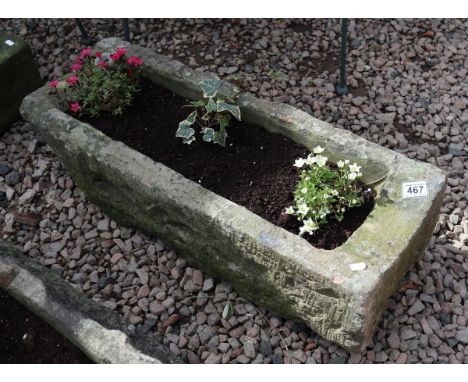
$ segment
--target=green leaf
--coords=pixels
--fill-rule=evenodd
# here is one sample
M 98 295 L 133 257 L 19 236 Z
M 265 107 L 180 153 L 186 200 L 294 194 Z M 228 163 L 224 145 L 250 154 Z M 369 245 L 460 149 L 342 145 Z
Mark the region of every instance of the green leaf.
M 220 127 L 221 130 L 224 130 L 229 124 L 231 117 L 231 115 L 229 114 L 220 114 L 219 116 L 219 120 L 218 120 Z
M 267 74 L 272 80 L 281 82 L 282 81 L 286 81 L 290 78 L 288 76 L 279 70 L 274 70 L 270 68 L 266 74 Z
M 184 143 L 191 143 L 191 138 L 193 138 L 195 131 L 191 126 L 190 128 L 191 124 L 188 120 L 183 120 L 183 121 L 179 123 L 179 126 L 177 131 L 176 132 L 176 137 L 179 137 L 184 138 Z M 189 140 L 190 140 L 190 142 L 185 142 Z
M 217 106 L 213 98 L 210 98 L 206 106 L 205 107 L 207 113 L 216 112 L 217 110 Z
M 231 317 L 233 313 L 233 309 L 232 304 L 228 301 L 225 305 L 225 306 L 222 313 L 222 319 L 226 319 Z
M 220 112 L 227 111 L 230 113 L 239 121 L 241 120 L 241 115 L 239 106 L 230 104 L 225 102 L 221 100 L 217 100 L 217 111 Z
M 187 144 L 191 144 L 194 140 L 195 142 L 195 138 L 196 137 L 192 136 L 191 137 L 187 139 L 183 139 L 183 143 Z
M 196 119 L 197 115 L 197 113 L 198 112 L 194 111 L 186 118 L 186 120 L 190 125 L 194 123 Z
M 236 102 L 236 100 L 235 99 L 230 97 L 226 97 L 225 102 L 233 104 L 237 103 Z
M 200 86 L 203 91 L 204 92 L 203 97 L 207 98 L 211 98 L 215 97 L 222 83 L 220 79 L 218 78 L 214 78 L 216 79 L 207 79 L 200 82 Z
M 205 106 L 205 102 L 202 100 L 199 100 L 195 101 L 191 101 L 190 104 L 195 107 L 203 107 Z
M 239 81 L 243 79 L 244 78 L 244 74 L 241 72 L 237 72 L 239 73 L 234 73 L 227 76 L 227 80 L 231 81 Z
M 224 147 L 226 142 L 227 135 L 227 131 L 223 128 L 219 130 L 221 131 L 216 132 L 214 137 L 213 142 L 218 144 Z
M 215 133 L 214 129 L 210 128 L 205 128 L 201 131 L 204 133 L 202 139 L 207 142 L 209 142 L 213 141 L 215 134 Z

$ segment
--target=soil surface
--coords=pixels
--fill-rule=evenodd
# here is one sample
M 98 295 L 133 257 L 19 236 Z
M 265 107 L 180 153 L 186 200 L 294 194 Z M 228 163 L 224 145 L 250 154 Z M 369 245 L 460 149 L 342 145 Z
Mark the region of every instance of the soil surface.
M 7 293 L 0 289 L 0 363 L 26 364 L 63 363 L 69 364 L 86 363 L 93 363 L 83 353 L 54 329 L 50 325 L 27 309 Z
M 232 121 L 229 127 L 226 147 L 204 142 L 198 133 L 196 141 L 189 145 L 183 143 L 181 138 L 174 137 L 178 124 L 191 112 L 191 108 L 184 107 L 189 101 L 143 78 L 141 92 L 135 97 L 134 106 L 119 117 L 105 116 L 97 118 L 81 118 L 115 140 L 119 140 L 156 161 L 160 162 L 206 188 L 246 208 L 274 224 L 297 234 L 299 225 L 296 219 L 285 214 L 284 209 L 293 203 L 293 193 L 299 177 L 298 170 L 293 166 L 295 159 L 306 156 L 309 150 L 278 134 L 272 134 L 260 127 L 243 122 Z M 332 249 L 344 243 L 347 239 L 364 221 L 374 206 L 374 196 L 369 194 L 365 204 L 349 210 L 342 222 L 333 221 L 305 239 L 315 246 L 326 249 Z

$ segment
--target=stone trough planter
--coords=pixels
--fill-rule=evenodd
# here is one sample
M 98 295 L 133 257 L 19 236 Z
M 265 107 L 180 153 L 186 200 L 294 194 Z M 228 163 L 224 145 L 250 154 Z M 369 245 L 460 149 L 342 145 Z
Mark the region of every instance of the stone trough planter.
M 389 298 L 399 286 L 400 280 L 424 249 L 430 239 L 444 194 L 445 177 L 441 171 L 430 165 L 414 161 L 392 151 L 369 142 L 349 132 L 334 128 L 291 106 L 262 100 L 247 93 L 240 94 L 240 106 L 244 120 L 261 126 L 273 133 L 280 133 L 310 149 L 319 144 L 326 149 L 326 155 L 334 161 L 349 159 L 363 166 L 364 182 L 375 187 L 378 193 L 376 206 L 362 226 L 357 229 L 344 245 L 329 251 L 315 248 L 302 238 L 277 227 L 244 208 L 215 194 L 160 163 L 154 161 L 119 142 L 114 141 L 94 128 L 67 115 L 58 109 L 44 87 L 26 97 L 21 108 L 22 116 L 34 125 L 64 163 L 78 184 L 92 201 L 101 206 L 108 215 L 121 222 L 158 236 L 201 269 L 232 284 L 241 295 L 283 316 L 301 320 L 322 336 L 352 350 L 358 350 L 370 340 Z M 176 61 L 115 38 L 102 40 L 97 47 L 100 51 L 112 51 L 122 46 L 145 60 L 145 76 L 182 96 L 195 99 L 200 97 L 199 82 L 212 75 L 195 71 Z M 402 183 L 411 181 L 426 182 L 427 196 L 408 198 L 402 196 Z M 233 85 L 225 82 L 221 92 L 226 95 L 233 93 Z

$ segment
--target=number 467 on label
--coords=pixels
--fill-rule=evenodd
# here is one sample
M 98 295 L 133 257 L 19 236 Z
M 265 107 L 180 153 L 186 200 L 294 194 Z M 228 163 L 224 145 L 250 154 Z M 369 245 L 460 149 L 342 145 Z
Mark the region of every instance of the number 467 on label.
M 402 190 L 403 196 L 404 198 L 417 197 L 427 196 L 427 185 L 425 181 L 420 181 L 422 182 L 411 182 L 403 183 L 402 186 Z

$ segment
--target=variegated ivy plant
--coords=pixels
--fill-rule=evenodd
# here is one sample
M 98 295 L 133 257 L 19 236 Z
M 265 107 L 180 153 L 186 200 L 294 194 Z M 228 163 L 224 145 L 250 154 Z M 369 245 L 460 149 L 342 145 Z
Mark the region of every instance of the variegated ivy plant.
M 241 119 L 241 113 L 235 99 L 230 97 L 222 97 L 217 94 L 223 82 L 218 78 L 204 80 L 200 82 L 200 87 L 203 92 L 203 99 L 191 102 L 191 106 L 196 109 L 189 114 L 187 118 L 179 123 L 179 126 L 176 132 L 176 137 L 183 138 L 183 143 L 190 144 L 195 140 L 195 126 L 199 126 L 203 141 L 216 143 L 222 146 L 225 146 L 227 135 L 226 127 L 228 126 L 232 117 L 235 117 L 239 122 Z

